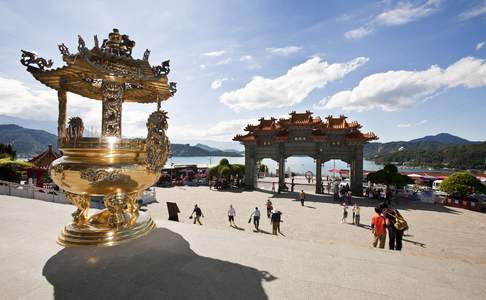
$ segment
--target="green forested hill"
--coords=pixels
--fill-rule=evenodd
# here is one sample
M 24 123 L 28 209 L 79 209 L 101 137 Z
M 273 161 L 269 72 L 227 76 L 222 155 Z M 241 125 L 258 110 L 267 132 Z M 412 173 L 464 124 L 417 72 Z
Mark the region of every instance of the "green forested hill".
M 47 150 L 47 145 L 51 144 L 55 149 L 57 146 L 57 136 L 42 130 L 29 129 L 21 127 L 17 125 L 8 124 L 6 125 L 0 125 L 0 143 L 5 144 L 11 144 L 17 153 L 17 156 L 33 156 Z
M 416 147 L 408 147 L 397 150 L 396 145 L 394 151 L 383 151 L 372 153 L 370 150 L 366 158 L 371 159 L 378 163 L 396 163 L 400 165 L 421 166 L 443 168 L 466 169 L 486 169 L 486 142 L 459 145 L 448 145 L 440 144 L 423 145 Z

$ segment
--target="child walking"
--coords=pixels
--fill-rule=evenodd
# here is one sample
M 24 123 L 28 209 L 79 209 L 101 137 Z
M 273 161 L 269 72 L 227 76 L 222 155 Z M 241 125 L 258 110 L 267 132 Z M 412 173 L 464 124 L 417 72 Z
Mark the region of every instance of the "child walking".
M 344 201 L 343 204 L 343 216 L 341 222 L 341 223 L 345 223 L 348 215 L 348 207 L 346 203 Z

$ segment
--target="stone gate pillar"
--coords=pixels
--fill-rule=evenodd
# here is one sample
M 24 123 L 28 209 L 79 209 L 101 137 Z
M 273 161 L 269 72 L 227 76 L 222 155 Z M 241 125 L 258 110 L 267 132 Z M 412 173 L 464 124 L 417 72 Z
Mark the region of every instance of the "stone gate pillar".
M 256 161 L 253 148 L 249 146 L 245 146 L 245 188 L 250 190 L 255 188 L 257 179 L 256 176 Z
M 322 168 L 322 161 L 320 157 L 319 156 L 316 160 L 316 194 L 322 194 L 322 176 L 321 172 Z
M 356 152 L 352 160 L 351 165 L 351 177 L 350 175 L 351 183 L 351 188 L 353 195 L 358 196 L 362 196 L 363 194 L 363 184 L 362 186 L 363 178 L 363 153 L 362 146 L 360 146 L 358 150 Z
M 279 187 L 281 191 L 285 186 L 285 157 L 282 155 L 280 155 L 279 160 Z

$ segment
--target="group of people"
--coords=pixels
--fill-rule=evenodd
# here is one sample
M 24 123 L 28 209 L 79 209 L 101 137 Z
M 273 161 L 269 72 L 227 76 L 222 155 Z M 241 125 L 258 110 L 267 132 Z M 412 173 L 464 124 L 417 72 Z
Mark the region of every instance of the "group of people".
M 390 189 L 374 188 L 367 188 L 365 192 L 367 197 L 370 199 L 378 199 L 383 202 L 387 203 L 387 205 L 390 205 L 391 203 L 392 194 Z
M 267 214 L 267 218 L 269 218 L 272 226 L 272 234 L 277 235 L 279 232 L 281 235 L 280 227 L 282 212 L 273 208 L 272 202 L 268 199 L 266 204 Z M 258 232 L 261 230 L 259 228 L 261 215 L 260 211 L 257 206 L 251 214 L 248 223 L 251 223 L 252 219 L 255 227 L 255 231 Z M 204 216 L 200 207 L 196 204 L 189 218 L 192 219 L 194 218 L 193 224 L 197 224 L 202 225 L 201 220 Z M 237 227 L 235 222 L 236 212 L 235 208 L 231 204 L 227 212 L 227 213 L 230 226 Z
M 352 224 L 359 226 L 360 224 L 360 208 L 357 203 L 355 203 L 352 209 L 352 214 L 353 212 L 352 219 Z M 347 221 L 348 211 L 348 207 L 346 202 L 343 202 L 343 216 L 341 222 L 342 223 L 348 222 Z
M 388 230 L 389 246 L 389 250 L 396 250 L 400 251 L 402 248 L 402 242 L 404 231 L 408 229 L 408 225 L 397 209 L 389 208 L 387 204 L 383 203 L 383 204 L 375 208 L 375 214 L 372 216 L 371 223 L 373 238 L 372 246 L 375 247 L 383 248 L 385 247 L 387 232 Z

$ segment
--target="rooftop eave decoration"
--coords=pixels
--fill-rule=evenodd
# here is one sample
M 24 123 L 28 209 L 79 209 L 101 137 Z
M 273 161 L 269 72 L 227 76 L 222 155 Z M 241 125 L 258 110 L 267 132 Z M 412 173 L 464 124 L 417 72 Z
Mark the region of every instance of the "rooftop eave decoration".
M 142 59 L 132 59 L 132 49 L 136 43 L 129 39 L 128 35 L 121 35 L 116 28 L 100 46 L 96 34 L 94 38 L 94 45 L 93 49 L 88 49 L 83 38 L 78 35 L 78 52 L 72 54 L 64 43 L 58 45 L 59 50 L 66 65 L 52 70 L 53 61 L 44 59 L 33 52 L 22 50 L 21 62 L 34 77 L 48 87 L 58 90 L 62 90 L 79 94 L 85 97 L 98 100 L 102 99 L 100 83 L 102 79 L 108 79 L 125 83 L 125 101 L 143 103 L 153 103 L 166 100 L 177 92 L 176 83 L 168 82 L 167 76 L 170 71 L 169 60 L 163 61 L 161 65 L 151 66 L 148 61 L 150 52 L 147 48 Z
M 374 133 L 361 133 L 362 126 L 356 121 L 346 122 L 347 117 L 343 115 L 335 118 L 332 115 L 325 118 L 325 122 L 322 121 L 320 117 L 312 117 L 312 112 L 308 111 L 304 113 L 297 113 L 294 111 L 289 114 L 290 118 L 281 118 L 277 121 L 273 118 L 268 119 L 262 118 L 259 119 L 259 124 L 254 125 L 249 124 L 243 129 L 249 133 L 244 136 L 253 135 L 256 140 L 258 134 L 264 133 L 265 135 L 272 134 L 272 140 L 288 140 L 288 134 L 285 138 L 279 136 L 282 136 L 281 132 L 287 132 L 288 129 L 292 127 L 306 128 L 314 130 L 313 131 L 312 141 L 323 141 L 327 140 L 326 135 L 326 131 L 339 132 L 345 134 L 348 141 L 361 142 L 359 143 L 379 139 Z M 237 136 L 234 140 L 245 142 L 245 141 Z

